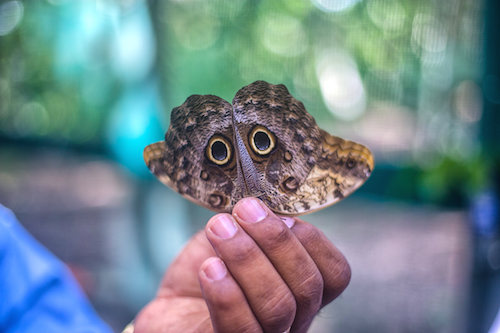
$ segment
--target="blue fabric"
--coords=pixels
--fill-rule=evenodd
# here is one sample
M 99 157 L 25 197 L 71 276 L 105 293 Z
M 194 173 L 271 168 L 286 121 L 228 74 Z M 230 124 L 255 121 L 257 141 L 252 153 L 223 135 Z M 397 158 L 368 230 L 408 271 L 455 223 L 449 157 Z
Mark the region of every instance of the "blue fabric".
M 0 332 L 10 333 L 51 332 L 112 332 L 95 313 L 65 265 L 34 239 L 19 223 L 11 211 L 0 205 Z

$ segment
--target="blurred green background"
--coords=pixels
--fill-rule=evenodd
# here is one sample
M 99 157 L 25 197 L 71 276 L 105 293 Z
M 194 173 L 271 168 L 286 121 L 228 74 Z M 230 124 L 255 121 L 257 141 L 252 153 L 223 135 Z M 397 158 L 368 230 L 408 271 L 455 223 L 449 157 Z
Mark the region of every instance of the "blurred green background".
M 157 182 L 149 173 L 142 159 L 143 146 L 162 139 L 168 125 L 170 110 L 192 94 L 215 94 L 230 101 L 238 89 L 258 79 L 286 85 L 326 131 L 367 145 L 375 155 L 376 168 L 370 180 L 351 199 L 305 218 L 323 229 L 351 261 L 354 273 L 352 285 L 316 322 L 312 332 L 364 332 L 369 330 L 392 332 L 486 332 L 498 310 L 500 249 L 498 238 L 498 216 L 500 71 L 498 67 L 498 5 L 495 1 L 381 0 L 181 0 L 159 1 L 117 0 L 0 1 L 0 202 L 13 209 L 26 227 L 70 266 L 101 315 L 118 331 L 153 296 L 161 274 L 189 236 L 204 225 L 211 213 L 194 206 Z

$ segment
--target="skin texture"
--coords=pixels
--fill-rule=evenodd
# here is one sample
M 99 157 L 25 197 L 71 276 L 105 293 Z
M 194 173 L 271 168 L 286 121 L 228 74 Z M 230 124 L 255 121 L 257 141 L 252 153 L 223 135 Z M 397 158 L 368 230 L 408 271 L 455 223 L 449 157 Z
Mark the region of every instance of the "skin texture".
M 135 332 L 286 332 L 306 332 L 318 311 L 337 297 L 348 285 L 351 273 L 348 263 L 340 251 L 315 227 L 297 218 L 279 218 L 259 200 L 254 198 L 245 198 L 237 203 L 231 215 L 225 213 L 217 214 L 209 220 L 204 231 L 196 233 L 167 271 L 159 288 L 157 295 L 138 315 L 135 321 Z

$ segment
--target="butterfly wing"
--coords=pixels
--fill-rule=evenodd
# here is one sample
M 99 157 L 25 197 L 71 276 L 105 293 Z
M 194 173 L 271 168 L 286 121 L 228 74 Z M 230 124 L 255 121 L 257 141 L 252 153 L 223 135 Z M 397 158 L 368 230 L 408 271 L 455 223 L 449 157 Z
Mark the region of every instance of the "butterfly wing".
M 234 116 L 237 129 L 245 140 L 246 146 L 261 177 L 260 185 L 262 194 L 258 196 L 274 211 L 281 214 L 295 214 L 299 213 L 290 200 L 290 196 L 306 179 L 315 165 L 319 156 L 316 148 L 320 146 L 321 140 L 321 134 L 312 116 L 305 109 L 302 103 L 294 98 L 284 85 L 275 85 L 262 81 L 256 81 L 238 91 L 233 101 Z M 252 134 L 255 128 L 260 128 L 274 138 L 275 146 L 270 153 L 261 155 L 252 143 L 254 138 Z
M 162 182 L 190 200 L 209 209 L 221 212 L 229 212 L 233 205 L 232 201 L 241 191 L 235 185 L 237 178 L 235 157 L 234 150 L 231 143 L 233 135 L 232 124 L 232 106 L 226 101 L 216 96 L 210 95 L 192 95 L 182 105 L 172 110 L 170 126 L 165 136 L 165 140 L 147 146 L 144 151 L 144 159 L 151 172 Z M 214 159 L 207 147 L 210 143 L 214 148 L 220 148 L 228 154 L 227 161 L 219 155 L 221 160 Z M 224 162 L 223 166 L 216 164 L 210 158 L 219 163 Z
M 348 196 L 361 186 L 369 177 L 374 167 L 374 162 L 373 157 L 369 149 L 360 144 L 331 135 L 321 129 L 322 138 L 321 145 L 317 148 L 321 153 L 316 164 L 312 169 L 303 183 L 298 186 L 297 190 L 289 194 L 289 203 L 283 207 L 283 214 L 299 215 L 319 210 L 335 203 Z
M 195 203 L 218 212 L 230 212 L 235 203 L 245 196 L 258 196 L 276 213 L 284 215 L 299 215 L 320 209 L 337 202 L 361 186 L 372 172 L 374 164 L 371 152 L 362 145 L 330 135 L 318 127 L 314 119 L 305 109 L 302 103 L 294 98 L 284 85 L 273 85 L 263 81 L 257 81 L 237 91 L 232 105 L 220 98 L 212 95 L 192 95 L 180 106 L 172 110 L 170 126 L 163 141 L 148 145 L 144 151 L 144 158 L 149 169 L 164 183 Z
M 368 178 L 373 168 L 373 158 L 369 150 L 364 146 L 332 136 L 318 127 L 314 119 L 306 110 L 303 104 L 292 96 L 284 85 L 273 85 L 263 81 L 256 81 L 238 91 L 233 101 L 234 117 L 237 129 L 245 140 L 247 148 L 260 175 L 260 183 L 261 189 L 259 197 L 276 213 L 286 215 L 299 215 L 314 211 L 335 203 L 355 190 Z M 276 140 L 275 146 L 271 152 L 263 156 L 258 154 L 252 141 L 255 128 L 261 126 L 268 130 Z

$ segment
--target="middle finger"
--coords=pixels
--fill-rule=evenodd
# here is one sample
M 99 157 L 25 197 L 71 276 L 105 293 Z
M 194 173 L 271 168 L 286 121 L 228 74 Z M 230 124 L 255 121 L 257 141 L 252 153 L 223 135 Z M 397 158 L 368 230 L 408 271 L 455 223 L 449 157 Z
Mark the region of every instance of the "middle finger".
M 288 218 L 284 220 L 277 216 L 259 200 L 255 198 L 246 198 L 237 203 L 232 213 L 239 224 L 252 238 L 259 246 L 287 284 L 294 296 L 297 305 L 296 316 L 292 331 L 305 331 L 321 305 L 323 289 L 323 279 L 320 272 L 315 263 L 299 240 L 289 228 L 293 228 L 294 218 Z

